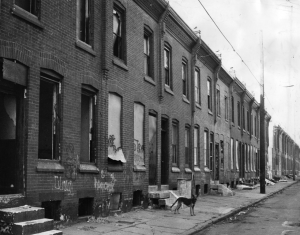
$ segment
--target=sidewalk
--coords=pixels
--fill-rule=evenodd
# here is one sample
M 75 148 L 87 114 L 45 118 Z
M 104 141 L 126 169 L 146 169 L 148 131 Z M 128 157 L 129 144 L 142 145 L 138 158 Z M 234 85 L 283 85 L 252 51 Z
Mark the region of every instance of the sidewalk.
M 114 216 L 98 219 L 98 221 L 82 222 L 74 224 L 69 227 L 60 228 L 64 235 L 92 235 L 101 234 L 116 235 L 120 234 L 124 235 L 131 234 L 171 234 L 191 234 L 203 229 L 210 225 L 226 218 L 262 200 L 267 198 L 275 193 L 280 191 L 299 181 L 293 182 L 292 180 L 288 180 L 288 182 L 281 182 L 277 183 L 273 186 L 266 186 L 266 194 L 260 194 L 260 187 L 252 190 L 234 190 L 235 194 L 234 196 L 225 197 L 217 195 L 212 195 L 202 196 L 198 198 L 195 208 L 195 216 L 190 216 L 190 208 L 180 209 L 180 214 L 174 214 L 175 211 L 159 209 L 155 209 L 139 210 L 126 213 L 119 216 Z

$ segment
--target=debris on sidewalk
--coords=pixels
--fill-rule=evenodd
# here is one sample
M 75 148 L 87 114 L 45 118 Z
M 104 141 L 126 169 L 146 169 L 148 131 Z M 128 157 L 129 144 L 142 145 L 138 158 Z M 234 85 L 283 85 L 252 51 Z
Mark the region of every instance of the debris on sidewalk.
M 267 179 L 265 179 L 266 185 L 271 185 L 272 186 L 276 184 L 271 181 Z
M 237 189 L 240 190 L 251 190 L 254 188 L 251 186 L 249 186 L 241 184 L 239 185 L 237 185 Z

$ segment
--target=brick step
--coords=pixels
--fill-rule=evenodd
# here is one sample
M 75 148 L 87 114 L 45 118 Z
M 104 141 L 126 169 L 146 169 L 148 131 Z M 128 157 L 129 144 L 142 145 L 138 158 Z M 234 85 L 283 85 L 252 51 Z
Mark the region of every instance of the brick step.
M 44 218 L 45 213 L 43 208 L 27 206 L 22 206 L 18 207 L 1 209 L 0 210 L 0 220 L 1 220 L 7 223 L 14 223 L 27 221 L 31 220 L 35 220 L 39 219 Z
M 63 235 L 63 232 L 58 230 L 52 230 L 48 231 L 39 233 L 32 234 L 35 235 Z
M 45 232 L 53 229 L 54 225 L 54 223 L 52 219 L 47 219 L 43 218 L 45 219 L 40 219 L 22 222 L 14 223 L 12 226 L 12 231 L 14 235 L 29 235 L 37 233 Z

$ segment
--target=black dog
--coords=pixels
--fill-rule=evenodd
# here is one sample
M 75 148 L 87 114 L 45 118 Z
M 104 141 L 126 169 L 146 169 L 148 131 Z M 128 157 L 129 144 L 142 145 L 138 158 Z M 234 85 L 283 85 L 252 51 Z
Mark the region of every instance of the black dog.
M 197 196 L 196 198 L 195 195 L 192 195 L 192 198 L 179 197 L 173 204 L 171 207 L 172 208 L 176 202 L 178 202 L 177 207 L 175 209 L 174 214 L 176 214 L 176 210 L 177 211 L 179 215 L 179 210 L 182 205 L 182 203 L 189 207 L 190 207 L 190 212 L 191 216 L 195 216 L 194 211 L 194 207 L 197 200 Z

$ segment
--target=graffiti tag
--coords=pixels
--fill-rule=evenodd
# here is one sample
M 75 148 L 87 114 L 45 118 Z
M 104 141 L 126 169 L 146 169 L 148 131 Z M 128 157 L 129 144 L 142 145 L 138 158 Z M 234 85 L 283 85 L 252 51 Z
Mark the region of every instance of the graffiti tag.
M 95 178 L 94 176 L 94 188 L 99 191 L 114 192 L 114 188 L 116 180 L 114 174 L 114 173 L 109 174 L 107 171 L 103 170 L 101 170 L 101 178 L 104 179 L 109 177 L 110 179 L 110 181 L 105 181 L 97 180 L 96 176 Z
M 68 193 L 68 195 L 74 195 L 73 182 L 69 180 L 62 180 L 62 177 L 54 176 L 54 189 L 60 190 Z

